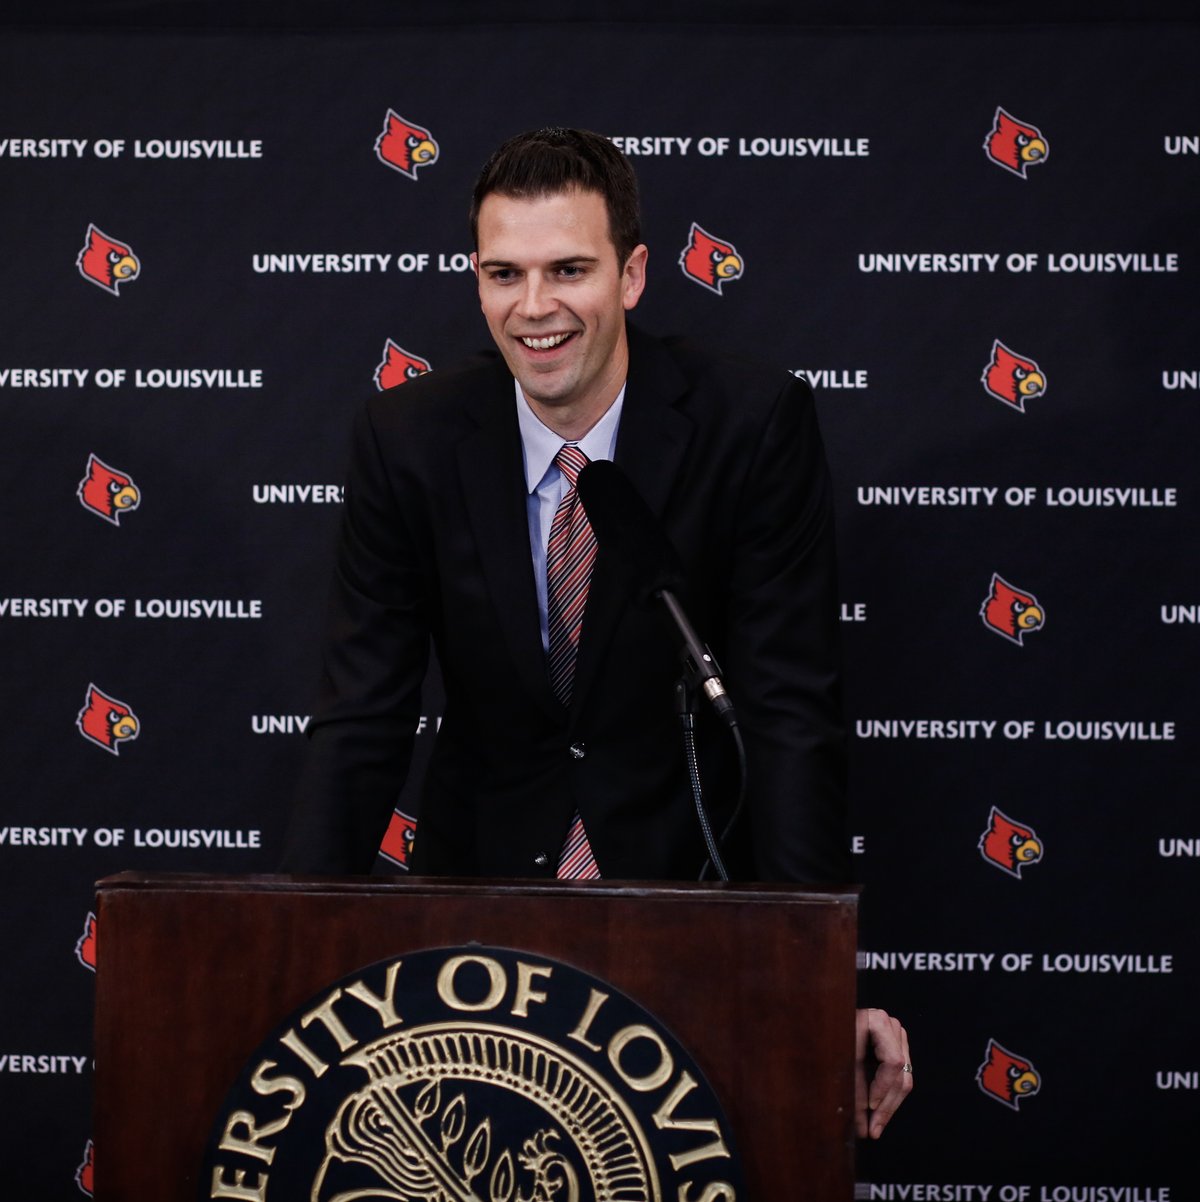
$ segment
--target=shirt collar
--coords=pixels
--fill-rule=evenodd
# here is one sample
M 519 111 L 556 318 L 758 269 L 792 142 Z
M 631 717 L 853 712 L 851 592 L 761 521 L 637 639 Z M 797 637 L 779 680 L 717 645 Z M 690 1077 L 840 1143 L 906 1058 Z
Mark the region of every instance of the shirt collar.
M 533 412 L 518 382 L 514 379 L 518 423 L 522 442 L 527 491 L 533 493 L 546 475 L 556 456 L 566 440 L 543 424 Z M 576 444 L 590 460 L 612 460 L 615 450 L 616 440 L 625 392 L 625 384 L 602 418 Z

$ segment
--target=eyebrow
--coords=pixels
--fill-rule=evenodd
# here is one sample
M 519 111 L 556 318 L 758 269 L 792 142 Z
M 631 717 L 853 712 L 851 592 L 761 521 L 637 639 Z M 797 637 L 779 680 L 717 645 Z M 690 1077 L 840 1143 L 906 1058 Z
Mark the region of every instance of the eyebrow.
M 553 268 L 575 264 L 594 264 L 599 262 L 599 257 L 580 254 L 564 257 L 553 261 L 548 265 Z M 518 265 L 508 260 L 498 259 L 481 260 L 479 264 L 480 269 L 495 268 L 508 268 L 514 267 Z

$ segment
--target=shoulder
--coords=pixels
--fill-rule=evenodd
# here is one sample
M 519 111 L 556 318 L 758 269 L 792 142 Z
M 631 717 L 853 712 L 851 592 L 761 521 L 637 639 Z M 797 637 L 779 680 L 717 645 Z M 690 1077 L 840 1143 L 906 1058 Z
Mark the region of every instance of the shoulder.
M 436 369 L 369 398 L 363 407 L 361 419 L 380 439 L 411 438 L 441 440 L 475 427 L 483 414 L 512 396 L 511 378 L 498 355 L 480 354 L 457 366 Z
M 702 427 L 722 429 L 728 437 L 743 436 L 753 438 L 775 423 L 802 426 L 815 420 L 815 406 L 809 382 L 776 364 L 751 356 L 717 350 L 682 337 L 655 339 L 639 333 L 630 343 L 636 349 L 631 364 L 631 380 L 640 366 L 655 392 Z

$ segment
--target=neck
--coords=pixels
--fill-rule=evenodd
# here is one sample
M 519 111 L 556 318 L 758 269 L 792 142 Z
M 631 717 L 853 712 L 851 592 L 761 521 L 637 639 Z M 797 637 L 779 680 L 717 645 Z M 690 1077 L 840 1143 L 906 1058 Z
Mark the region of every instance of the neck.
M 607 413 L 625 385 L 628 362 L 627 356 L 615 365 L 601 386 L 595 389 L 590 397 L 566 404 L 555 405 L 545 404 L 522 390 L 531 410 L 542 424 L 553 431 L 565 441 L 576 442 L 583 438 Z
M 615 401 L 623 385 L 623 380 L 603 401 L 591 404 L 568 407 L 543 405 L 535 399 L 526 395 L 530 409 L 540 422 L 566 442 L 578 442 L 603 418 Z

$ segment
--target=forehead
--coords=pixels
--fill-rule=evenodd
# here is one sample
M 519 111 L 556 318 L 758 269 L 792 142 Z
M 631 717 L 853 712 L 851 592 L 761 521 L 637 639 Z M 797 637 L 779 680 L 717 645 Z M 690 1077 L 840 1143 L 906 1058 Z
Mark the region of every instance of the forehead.
M 598 258 L 605 249 L 615 251 L 610 234 L 606 203 L 601 193 L 577 189 L 533 197 L 518 197 L 491 192 L 481 203 L 478 219 L 478 251 L 481 262 L 499 258 L 508 261 L 555 261 L 576 256 Z

